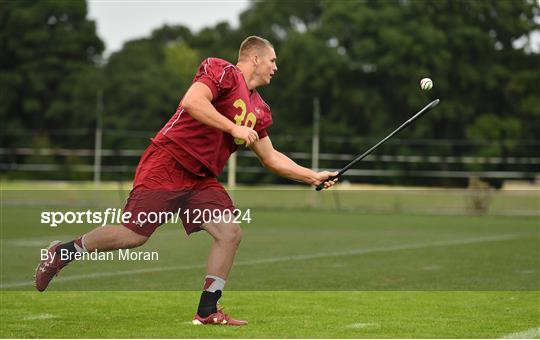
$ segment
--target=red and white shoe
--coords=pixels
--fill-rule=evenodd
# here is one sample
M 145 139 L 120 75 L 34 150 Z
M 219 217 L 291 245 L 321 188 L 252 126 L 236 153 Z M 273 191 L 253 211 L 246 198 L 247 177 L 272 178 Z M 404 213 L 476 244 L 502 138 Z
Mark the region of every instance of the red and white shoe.
M 218 309 L 218 311 L 212 314 L 205 318 L 202 317 L 196 314 L 192 322 L 195 325 L 200 325 L 207 324 L 218 325 L 241 326 L 247 325 L 249 323 L 245 320 L 239 320 L 233 319 L 225 313 L 222 309 Z
M 38 265 L 34 276 L 36 289 L 41 292 L 45 290 L 50 282 L 66 264 L 60 259 L 60 256 L 55 253 L 58 246 L 63 243 L 60 241 L 53 241 L 49 246 L 48 250 L 47 259 L 41 261 Z

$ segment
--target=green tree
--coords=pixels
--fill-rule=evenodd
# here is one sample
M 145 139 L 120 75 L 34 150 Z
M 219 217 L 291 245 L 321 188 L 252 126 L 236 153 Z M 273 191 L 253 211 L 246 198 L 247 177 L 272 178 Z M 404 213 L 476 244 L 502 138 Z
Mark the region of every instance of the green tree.
M 87 80 L 97 80 L 95 65 L 104 47 L 102 41 L 97 37 L 94 22 L 87 18 L 87 7 L 85 1 L 3 1 L 0 7 L 0 44 L 2 52 L 0 56 L 0 117 L 3 131 L 23 130 L 36 132 L 42 130 L 46 134 L 50 129 L 87 128 L 92 125 L 94 114 L 88 107 L 95 105 L 95 97 L 89 102 L 81 99 L 89 97 L 82 94 L 81 88 L 95 85 Z M 20 140 L 3 133 L 2 144 L 26 143 L 26 136 Z M 51 136 L 52 142 L 65 142 L 65 138 Z

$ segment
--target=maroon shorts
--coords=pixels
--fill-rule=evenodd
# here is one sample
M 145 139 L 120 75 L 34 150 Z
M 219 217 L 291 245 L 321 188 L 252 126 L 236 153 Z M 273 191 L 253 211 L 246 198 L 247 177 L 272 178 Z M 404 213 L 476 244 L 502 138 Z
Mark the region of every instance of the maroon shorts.
M 174 215 L 175 219 L 181 219 L 185 230 L 187 234 L 200 231 L 202 224 L 200 219 L 194 219 L 194 212 L 218 210 L 223 213 L 232 213 L 234 209 L 233 202 L 223 187 L 215 177 L 201 177 L 193 174 L 176 161 L 169 152 L 152 144 L 147 149 L 142 156 L 136 171 L 134 185 L 123 211 L 131 213 L 131 220 L 123 225 L 137 233 L 144 236 L 150 236 L 161 225 L 166 222 L 165 217 Z

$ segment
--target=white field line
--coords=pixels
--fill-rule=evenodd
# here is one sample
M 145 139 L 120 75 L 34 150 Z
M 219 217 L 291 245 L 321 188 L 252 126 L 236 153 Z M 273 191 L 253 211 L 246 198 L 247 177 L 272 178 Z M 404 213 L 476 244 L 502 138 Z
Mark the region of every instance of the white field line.
M 49 245 L 51 241 L 55 240 L 59 240 L 68 241 L 72 240 L 81 234 L 61 235 L 50 234 L 52 235 L 45 237 L 19 238 L 8 238 L 1 240 L 3 247 L 45 247 Z M 179 229 L 177 230 L 173 230 L 160 231 L 159 233 L 155 233 L 151 238 L 156 238 L 164 236 L 168 238 L 172 235 L 178 235 L 178 237 L 184 237 L 183 230 Z
M 347 328 L 361 329 L 370 328 L 379 328 L 380 326 L 380 324 L 378 323 L 374 323 L 370 322 L 368 323 L 355 323 L 347 326 Z
M 45 320 L 58 318 L 58 316 L 47 313 L 42 314 L 34 315 L 24 317 L 23 320 Z
M 338 252 L 326 252 L 277 257 L 262 259 L 235 262 L 235 266 L 244 266 L 292 261 L 298 261 L 332 257 L 336 257 L 368 254 L 375 253 L 417 249 L 435 247 L 440 247 L 456 245 L 463 245 L 490 242 L 505 241 L 519 238 L 519 235 L 502 235 L 498 236 L 470 238 L 444 241 L 419 243 L 406 244 L 374 248 L 361 248 Z M 175 266 L 148 268 L 109 272 L 97 272 L 86 274 L 58 277 L 54 282 L 64 282 L 95 278 L 108 277 L 158 272 L 188 270 L 205 268 L 207 264 L 196 264 L 198 265 Z M 34 282 L 28 281 L 21 281 L 23 282 L 4 283 L 0 285 L 0 289 L 19 287 L 32 286 Z
M 2 247 L 46 247 L 53 240 L 72 240 L 77 235 L 58 235 L 52 234 L 48 237 L 39 237 L 17 238 L 6 238 L 1 240 Z
M 526 330 L 509 334 L 502 337 L 502 339 L 532 339 L 540 337 L 540 327 L 535 327 Z
M 8 241 L 4 241 L 2 245 L 5 246 L 16 248 L 23 247 L 28 247 L 32 248 L 43 247 L 45 248 L 47 245 L 41 240 L 12 240 Z

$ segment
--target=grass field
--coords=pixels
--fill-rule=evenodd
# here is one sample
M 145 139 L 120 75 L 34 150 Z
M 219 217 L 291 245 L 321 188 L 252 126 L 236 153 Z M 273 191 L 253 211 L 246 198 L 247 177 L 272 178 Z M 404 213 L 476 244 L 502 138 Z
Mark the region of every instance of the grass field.
M 484 216 L 467 214 L 467 197 L 456 191 L 429 191 L 327 192 L 314 196 L 308 190 L 241 190 L 233 193 L 240 209 L 251 209 L 252 223 L 243 225 L 244 237 L 221 304 L 233 315 L 248 319 L 251 325 L 241 329 L 222 327 L 198 327 L 190 324 L 198 299 L 210 238 L 202 232 L 186 237 L 180 225 L 163 225 L 141 250 L 159 252 L 158 261 L 87 261 L 70 264 L 43 294 L 34 292 L 30 281 L 39 258 L 39 249 L 55 239 L 69 240 L 89 229 L 88 225 L 64 225 L 54 228 L 39 224 L 41 211 L 101 209 L 106 206 L 122 207 L 122 195 L 116 191 L 66 190 L 45 185 L 37 191 L 21 186 L 8 186 L 2 195 L 0 296 L 1 300 L 0 337 L 168 337 L 211 338 L 215 337 L 270 338 L 299 337 L 322 338 L 494 338 L 506 336 L 539 337 L 540 320 L 540 220 L 536 213 L 539 201 L 537 193 L 515 193 L 494 196 L 491 210 Z
M 514 333 L 518 330 L 528 330 L 538 325 L 538 294 L 532 292 L 291 292 L 231 292 L 222 299 L 232 314 L 248 318 L 251 323 L 245 328 L 193 326 L 188 321 L 193 317 L 193 306 L 198 303 L 199 292 L 51 292 L 44 294 L 29 292 L 2 292 L 2 337 L 41 337 L 52 338 L 65 337 L 164 338 L 214 338 L 218 337 L 239 338 L 295 338 L 299 337 L 320 338 L 434 338 L 487 338 L 500 337 Z

